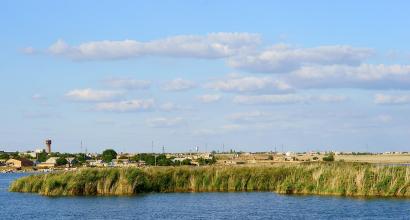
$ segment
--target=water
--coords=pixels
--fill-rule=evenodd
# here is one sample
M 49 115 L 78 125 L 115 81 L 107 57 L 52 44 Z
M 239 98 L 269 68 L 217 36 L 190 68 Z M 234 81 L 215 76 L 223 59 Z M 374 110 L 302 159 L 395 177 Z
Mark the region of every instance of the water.
M 26 174 L 0 174 L 0 219 L 410 219 L 410 200 L 400 199 L 364 199 L 337 197 L 313 196 L 288 196 L 265 192 L 235 193 L 154 193 L 131 197 L 67 197 L 49 198 L 34 194 L 12 193 L 7 191 L 9 183 L 14 179 Z

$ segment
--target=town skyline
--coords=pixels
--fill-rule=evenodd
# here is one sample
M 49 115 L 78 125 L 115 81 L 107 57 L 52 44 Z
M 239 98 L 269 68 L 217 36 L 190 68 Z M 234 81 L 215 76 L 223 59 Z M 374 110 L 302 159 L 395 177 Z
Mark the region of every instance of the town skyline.
M 126 152 L 150 152 L 153 139 L 159 153 L 163 145 L 171 152 L 186 152 L 197 146 L 201 149 L 222 150 L 222 146 L 240 151 L 271 151 L 282 146 L 288 151 L 326 150 L 364 152 L 409 151 L 410 131 L 410 46 L 407 42 L 410 32 L 407 28 L 410 17 L 405 7 L 398 8 L 389 3 L 371 4 L 367 2 L 335 3 L 320 1 L 315 4 L 304 2 L 277 3 L 269 1 L 248 2 L 244 1 L 227 1 L 211 4 L 205 1 L 174 4 L 170 1 L 157 3 L 125 1 L 120 5 L 113 2 L 80 2 L 55 3 L 49 0 L 46 7 L 33 1 L 22 6 L 16 2 L 5 1 L 0 10 L 0 25 L 3 33 L 0 38 L 2 64 L 0 68 L 0 99 L 4 103 L 1 108 L 0 151 L 33 150 L 37 147 L 43 147 L 43 140 L 51 138 L 57 152 L 80 152 L 81 142 L 91 152 L 99 152 L 109 147 Z

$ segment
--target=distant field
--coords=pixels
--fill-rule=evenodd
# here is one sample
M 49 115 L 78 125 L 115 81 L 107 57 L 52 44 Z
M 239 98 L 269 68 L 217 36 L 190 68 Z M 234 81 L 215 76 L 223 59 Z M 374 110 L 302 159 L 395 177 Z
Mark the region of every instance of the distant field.
M 335 158 L 338 162 L 338 160 L 343 160 L 347 162 L 359 162 L 378 163 L 391 163 L 393 164 L 398 163 L 402 164 L 403 163 L 410 163 L 410 154 L 406 154 L 404 155 L 339 155 L 335 156 Z

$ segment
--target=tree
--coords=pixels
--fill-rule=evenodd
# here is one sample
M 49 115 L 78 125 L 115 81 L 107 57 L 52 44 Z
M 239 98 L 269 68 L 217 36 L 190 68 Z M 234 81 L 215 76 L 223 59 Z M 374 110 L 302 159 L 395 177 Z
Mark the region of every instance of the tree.
M 77 162 L 81 164 L 86 162 L 87 157 L 86 156 L 84 153 L 80 153 L 76 155 L 75 158 L 77 161 Z
M 117 155 L 116 151 L 115 151 L 112 149 L 107 149 L 103 151 L 102 156 L 102 160 L 107 163 L 111 162 L 111 161 L 117 157 Z
M 56 164 L 59 166 L 66 165 L 68 162 L 65 158 L 61 157 L 56 160 Z
M 5 153 L 1 153 L 3 154 L 0 154 L 0 159 L 6 160 L 9 159 L 9 155 Z
M 37 154 L 37 160 L 40 162 L 45 162 L 47 159 L 47 153 L 43 151 L 43 152 Z
M 322 161 L 330 162 L 334 161 L 334 155 L 332 154 L 330 154 L 322 158 L 324 160 Z
M 189 159 L 184 159 L 181 163 L 181 165 L 191 165 L 191 160 Z

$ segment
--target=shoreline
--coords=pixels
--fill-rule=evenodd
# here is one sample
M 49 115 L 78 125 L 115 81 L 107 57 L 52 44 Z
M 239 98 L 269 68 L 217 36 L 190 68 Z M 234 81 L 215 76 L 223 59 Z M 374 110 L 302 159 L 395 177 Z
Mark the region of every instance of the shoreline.
M 84 196 L 93 195 L 104 196 L 109 195 L 122 196 L 137 195 L 142 193 L 157 192 L 249 192 L 255 191 L 274 192 L 281 194 L 304 195 L 320 195 L 376 197 L 397 197 L 410 198 L 410 167 L 377 166 L 365 164 L 343 163 L 322 163 L 320 164 L 309 164 L 251 167 L 220 167 L 216 166 L 204 167 L 164 167 L 130 168 L 87 169 L 40 174 L 35 174 L 17 179 L 10 186 L 9 190 L 13 192 L 23 192 L 36 193 L 47 196 Z

